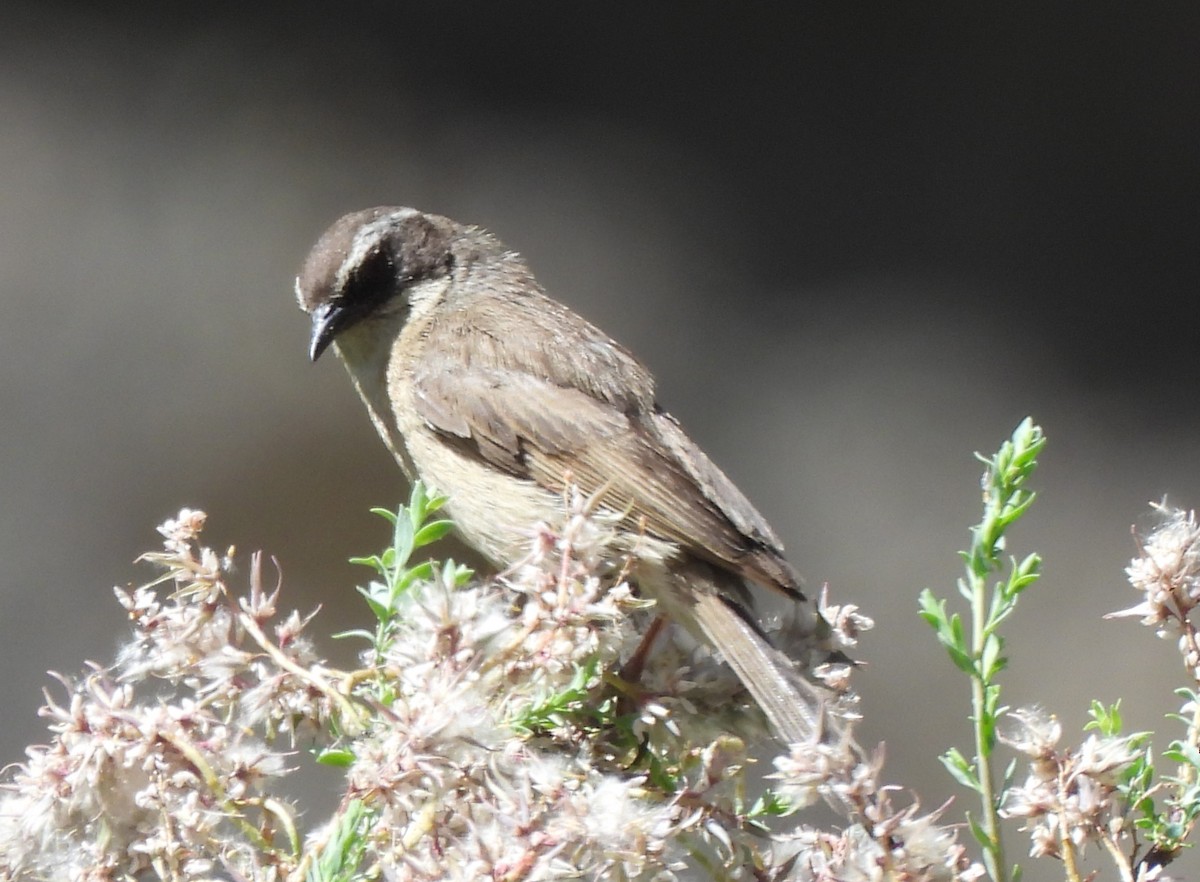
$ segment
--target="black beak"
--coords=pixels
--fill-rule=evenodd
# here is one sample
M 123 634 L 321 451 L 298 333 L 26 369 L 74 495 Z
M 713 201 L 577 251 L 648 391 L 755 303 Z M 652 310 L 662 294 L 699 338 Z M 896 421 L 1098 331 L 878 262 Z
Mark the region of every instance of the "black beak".
M 309 353 L 311 361 L 315 362 L 334 340 L 336 336 L 343 327 L 346 313 L 344 307 L 335 302 L 327 302 L 315 308 L 311 313 L 312 328 Z

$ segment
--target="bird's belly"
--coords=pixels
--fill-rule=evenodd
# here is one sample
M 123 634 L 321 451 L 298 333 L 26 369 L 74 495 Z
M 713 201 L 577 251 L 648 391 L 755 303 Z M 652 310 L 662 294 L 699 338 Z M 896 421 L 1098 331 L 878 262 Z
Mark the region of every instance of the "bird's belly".
M 419 478 L 431 492 L 448 496 L 446 511 L 464 541 L 499 567 L 507 567 L 525 558 L 531 550 L 536 529 L 542 524 L 559 533 L 568 515 L 568 505 L 561 492 L 518 477 L 480 459 L 466 444 L 459 445 L 432 430 L 419 414 L 414 400 L 410 373 L 393 365 L 386 379 L 375 373 L 371 381 L 358 384 L 393 454 L 410 480 Z M 631 556 L 645 563 L 661 566 L 675 560 L 680 550 L 675 543 L 649 536 L 625 526 L 614 529 L 609 550 L 614 563 Z M 608 511 L 601 501 L 598 514 L 620 521 L 624 512 Z
M 421 480 L 431 492 L 449 497 L 446 511 L 464 541 L 495 564 L 504 567 L 522 559 L 529 553 L 535 528 L 540 523 L 556 526 L 562 523 L 564 506 L 560 495 L 482 462 L 469 451 L 433 431 L 418 414 L 415 405 L 387 408 L 394 421 L 390 427 L 392 452 L 409 477 Z M 394 372 L 388 384 L 392 402 L 408 402 L 413 391 L 404 372 Z
M 537 524 L 545 524 L 557 529 L 563 521 L 565 507 L 561 496 L 528 481 L 503 472 L 457 449 L 422 425 L 406 434 L 407 447 L 419 477 L 432 491 L 450 497 L 446 509 L 462 539 L 499 566 L 508 566 L 528 555 Z

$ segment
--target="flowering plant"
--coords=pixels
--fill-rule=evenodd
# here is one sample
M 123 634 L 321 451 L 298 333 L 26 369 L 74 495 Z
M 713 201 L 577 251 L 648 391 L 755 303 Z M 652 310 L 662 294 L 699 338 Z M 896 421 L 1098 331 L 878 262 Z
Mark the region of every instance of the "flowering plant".
M 854 737 L 859 712 L 846 652 L 873 623 L 852 604 L 835 605 L 821 592 L 819 637 L 789 621 L 770 622 L 775 641 L 800 660 L 827 696 L 814 739 L 781 749 L 763 783 L 747 745 L 766 742 L 767 722 L 718 655 L 675 634 L 642 653 L 656 611 L 619 573 L 604 570 L 613 526 L 579 494 L 564 494 L 564 527 L 533 526 L 523 562 L 487 581 L 452 561 L 418 560 L 418 553 L 452 528 L 438 513 L 444 503 L 417 485 L 408 505 L 389 513 L 391 544 L 379 555 L 359 559 L 374 575 L 362 588 L 371 624 L 343 636 L 366 644 L 354 670 L 332 669 L 309 642 L 316 615 L 280 611 L 281 586 L 268 587 L 262 555 L 252 555 L 243 580 L 232 559 L 201 544 L 205 514 L 187 509 L 160 527 L 164 547 L 143 557 L 160 572 L 149 585 L 115 592 L 133 627 L 115 662 L 60 680 L 67 698 L 46 698 L 51 739 L 6 773 L 0 804 L 0 879 L 350 881 L 355 880 L 746 879 L 808 882 L 977 879 L 983 874 L 940 811 L 924 813 L 884 778 L 882 748 L 865 749 Z M 945 762 L 958 779 L 985 797 L 984 821 L 971 823 L 992 876 L 1005 873 L 999 836 L 1002 817 L 1020 818 L 1033 835 L 1035 855 L 1060 858 L 1071 876 L 1075 851 L 1096 840 L 1115 856 L 1124 880 L 1159 880 L 1197 815 L 1197 699 L 1187 693 L 1188 735 L 1163 755 L 1179 765 L 1177 775 L 1156 778 L 1144 733 L 1123 734 L 1117 709 L 1093 706 L 1093 735 L 1077 750 L 1062 749 L 1060 726 L 1045 712 L 1005 712 L 998 702 L 1003 643 L 997 629 L 1039 571 L 1036 556 L 1025 558 L 989 597 L 978 588 L 997 567 L 1004 528 L 1028 509 L 1027 481 L 1041 443 L 1040 431 L 1025 423 L 989 465 L 988 514 L 976 532 L 963 591 L 982 630 L 970 641 L 960 620 L 928 592 L 921 606 L 957 664 L 972 677 L 979 733 L 975 760 L 951 751 Z M 1200 657 L 1189 613 L 1200 599 L 1200 535 L 1193 516 L 1170 512 L 1129 569 L 1145 600 L 1127 612 L 1179 639 L 1194 680 Z M 302 811 L 289 787 L 295 772 L 313 762 L 342 770 L 337 808 L 324 819 Z M 1031 760 L 1026 784 L 992 783 L 989 758 L 999 739 Z M 821 827 L 805 809 L 820 801 L 833 810 L 837 823 Z

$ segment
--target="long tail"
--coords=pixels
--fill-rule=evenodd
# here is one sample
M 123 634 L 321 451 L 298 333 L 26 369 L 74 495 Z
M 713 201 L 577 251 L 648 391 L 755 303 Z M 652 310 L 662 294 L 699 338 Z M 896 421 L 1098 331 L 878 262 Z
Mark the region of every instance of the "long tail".
M 780 740 L 788 744 L 819 740 L 826 734 L 820 724 L 822 699 L 817 688 L 797 672 L 784 654 L 774 647 L 733 607 L 728 599 L 716 592 L 697 591 L 693 593 L 690 612 L 695 624 L 709 643 L 717 648 L 761 707 L 772 724 Z

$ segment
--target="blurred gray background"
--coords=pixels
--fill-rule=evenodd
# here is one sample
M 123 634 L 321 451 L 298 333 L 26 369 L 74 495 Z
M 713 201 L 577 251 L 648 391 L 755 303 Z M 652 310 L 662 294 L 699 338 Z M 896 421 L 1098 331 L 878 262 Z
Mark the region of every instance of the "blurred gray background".
M 409 204 L 487 226 L 527 257 L 547 289 L 633 348 L 657 374 L 661 400 L 770 518 L 811 587 L 860 604 L 879 624 L 861 644 L 864 741 L 888 740 L 888 780 L 915 787 L 929 808 L 956 792 L 935 754 L 968 741 L 967 688 L 914 610 L 921 587 L 950 595 L 979 505 L 975 450 L 991 451 L 1030 412 L 1051 438 L 1036 482 L 1042 496 L 1010 547 L 1045 554 L 1046 576 L 1012 621 L 1008 703 L 1042 702 L 1077 732 L 1089 698 L 1124 699 L 1130 727 L 1183 734 L 1163 719 L 1182 680 L 1173 647 L 1132 622 L 1102 622 L 1101 614 L 1136 602 L 1122 575 L 1152 499 L 1199 505 L 1196 294 L 1200 192 L 1200 13 L 1194 5 L 1155 4 L 1124 15 L 1050 4 L 1033 12 L 941 5 L 827 8 L 393 3 L 95 6 L 16 0 L 0 12 L 0 660 L 0 763 L 46 737 L 36 713 L 46 672 L 109 659 L 127 627 L 110 587 L 147 579 L 132 558 L 158 544 L 154 526 L 187 504 L 210 512 L 209 541 L 277 555 L 292 606 L 324 605 L 322 633 L 363 622 L 347 557 L 378 549 L 387 531 L 367 508 L 396 505 L 406 491 L 336 360 L 306 361 L 307 323 L 292 301 L 292 279 L 314 238 L 341 212 L 376 204 Z

